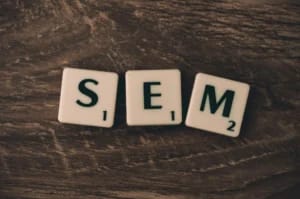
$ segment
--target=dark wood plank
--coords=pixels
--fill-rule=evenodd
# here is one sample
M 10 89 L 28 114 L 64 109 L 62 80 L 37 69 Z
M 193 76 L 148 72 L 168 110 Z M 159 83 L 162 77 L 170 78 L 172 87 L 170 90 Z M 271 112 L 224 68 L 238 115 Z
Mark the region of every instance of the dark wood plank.
M 216 1 L 178 0 L 100 0 L 44 0 L 2 0 L 0 4 L 0 164 L 0 198 L 82 198 L 86 199 L 99 198 L 160 198 L 164 199 L 235 198 L 298 198 L 300 185 L 299 164 L 300 140 L 299 131 L 300 23 L 299 2 L 290 0 L 272 1 L 241 0 L 237 1 L 221 0 Z M 183 100 L 185 116 L 194 76 L 198 72 L 204 72 L 249 83 L 252 87 L 241 137 L 234 139 L 184 127 L 128 127 L 125 123 L 124 72 L 129 69 L 142 69 L 177 68 L 182 71 Z M 121 77 L 118 99 L 116 125 L 111 129 L 106 129 L 72 125 L 64 125 L 57 122 L 57 116 L 62 67 L 74 67 L 119 72 Z

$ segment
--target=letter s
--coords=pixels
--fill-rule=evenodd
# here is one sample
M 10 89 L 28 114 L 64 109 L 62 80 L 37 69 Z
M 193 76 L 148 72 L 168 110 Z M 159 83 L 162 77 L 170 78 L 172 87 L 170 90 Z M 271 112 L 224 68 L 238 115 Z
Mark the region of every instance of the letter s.
M 98 98 L 97 94 L 88 88 L 86 87 L 86 83 L 92 83 L 96 85 L 98 85 L 98 82 L 96 80 L 90 79 L 85 79 L 81 81 L 78 86 L 79 91 L 90 98 L 91 99 L 90 103 L 84 103 L 79 100 L 76 100 L 76 103 L 81 106 L 86 107 L 91 107 L 97 104 L 98 100 Z

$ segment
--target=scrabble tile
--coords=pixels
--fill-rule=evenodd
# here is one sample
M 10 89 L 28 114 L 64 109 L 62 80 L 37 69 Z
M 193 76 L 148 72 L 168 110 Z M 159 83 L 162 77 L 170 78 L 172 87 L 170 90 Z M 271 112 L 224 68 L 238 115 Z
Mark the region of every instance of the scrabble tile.
M 181 123 L 182 119 L 181 94 L 181 80 L 180 71 L 176 69 L 169 69 L 167 70 L 138 70 L 126 72 L 126 98 L 127 120 L 127 125 L 175 125 Z
M 188 110 L 187 118 L 185 122 L 187 126 L 233 137 L 237 137 L 239 135 L 247 100 L 249 91 L 249 85 L 247 84 L 202 73 L 198 73 L 196 76 Z
M 115 107 L 116 101 L 118 80 L 118 76 L 116 73 L 77 69 L 69 68 L 65 68 L 63 72 L 59 110 L 58 120 L 63 123 L 67 123 L 92 126 L 107 127 L 111 127 L 114 122 Z

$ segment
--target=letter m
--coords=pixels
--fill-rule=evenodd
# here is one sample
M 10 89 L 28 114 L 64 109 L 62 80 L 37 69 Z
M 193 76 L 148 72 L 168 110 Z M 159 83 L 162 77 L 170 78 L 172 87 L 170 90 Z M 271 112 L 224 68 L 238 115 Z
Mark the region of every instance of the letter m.
M 231 90 L 226 90 L 226 91 L 218 101 L 217 102 L 216 96 L 215 87 L 211 85 L 206 85 L 203 96 L 201 104 L 200 111 L 204 111 L 207 99 L 209 101 L 210 111 L 212 114 L 216 113 L 216 112 L 223 103 L 225 103 L 222 115 L 225 117 L 229 117 L 230 115 L 232 105 L 235 92 Z

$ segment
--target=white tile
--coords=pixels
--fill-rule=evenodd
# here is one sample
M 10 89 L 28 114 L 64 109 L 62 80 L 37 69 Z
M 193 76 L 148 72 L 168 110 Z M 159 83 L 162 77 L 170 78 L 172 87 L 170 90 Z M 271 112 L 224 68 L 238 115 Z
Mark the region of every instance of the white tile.
M 65 68 L 63 72 L 59 110 L 58 120 L 63 123 L 67 123 L 103 127 L 111 127 L 114 122 L 115 109 L 118 83 L 118 76 L 116 73 L 77 69 L 69 68 Z
M 249 85 L 247 84 L 202 73 L 198 73 L 196 76 L 188 110 L 187 118 L 185 122 L 187 126 L 208 131 L 233 137 L 237 137 L 239 135 L 249 91 Z
M 181 93 L 181 78 L 180 71 L 176 69 L 167 69 L 165 70 L 138 70 L 126 72 L 126 98 L 127 120 L 127 125 L 173 125 L 180 124 L 182 120 Z

